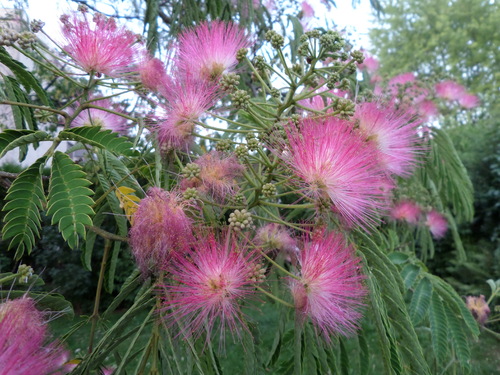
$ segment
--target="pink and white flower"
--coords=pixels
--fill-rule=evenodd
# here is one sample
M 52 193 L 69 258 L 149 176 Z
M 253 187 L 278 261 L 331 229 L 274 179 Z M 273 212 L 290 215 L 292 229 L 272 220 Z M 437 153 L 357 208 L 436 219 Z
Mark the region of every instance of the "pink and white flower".
M 396 220 L 404 220 L 411 224 L 417 224 L 419 220 L 422 211 L 419 205 L 411 201 L 405 200 L 400 202 L 393 207 L 391 211 L 391 217 Z
M 427 214 L 425 225 L 428 227 L 434 238 L 439 239 L 444 237 L 448 229 L 448 222 L 446 218 L 440 213 L 434 210 L 429 211 Z
M 251 253 L 247 253 L 233 242 L 228 246 L 224 237 L 218 242 L 211 233 L 205 238 L 200 238 L 188 256 L 177 256 L 169 269 L 171 276 L 176 283 L 172 285 L 166 285 L 165 308 L 172 311 L 165 316 L 171 321 L 181 321 L 183 328 L 180 334 L 190 336 L 199 337 L 204 330 L 207 334 L 208 341 L 216 325 L 220 327 L 221 341 L 223 341 L 224 332 L 227 327 L 232 333 L 239 334 L 241 328 L 246 328 L 240 306 L 241 301 L 253 295 L 255 256 Z
M 127 119 L 117 114 L 96 108 L 88 108 L 81 111 L 74 119 L 71 124 L 72 127 L 88 126 L 99 126 L 105 129 L 111 130 L 118 133 L 125 134 L 128 132 L 129 127 L 127 124 Z M 110 99 L 102 99 L 90 102 L 90 104 L 117 112 L 123 112 L 115 105 L 114 105 Z
M 356 257 L 354 248 L 347 245 L 341 235 L 332 233 L 317 237 L 312 242 L 305 242 L 304 247 L 299 256 L 300 269 L 299 280 L 290 279 L 290 287 L 294 300 L 297 313 L 304 320 L 308 317 L 328 340 L 331 334 L 348 336 L 354 333 L 362 316 L 360 310 L 363 305 L 363 299 L 368 292 L 363 285 L 364 276 L 361 272 L 360 259 Z
M 251 44 L 244 30 L 232 23 L 227 23 L 219 21 L 212 22 L 204 22 L 194 28 L 184 31 L 179 37 L 179 48 L 177 64 L 181 72 L 192 74 L 195 79 L 207 81 L 217 81 L 220 76 L 225 73 L 231 72 L 238 63 L 236 56 L 238 50 L 249 47 Z
M 131 71 L 137 49 L 136 44 L 137 40 L 137 36 L 130 31 L 121 26 L 118 26 L 113 18 L 109 18 L 99 13 L 95 13 L 92 21 L 88 20 L 90 16 L 85 12 L 79 13 L 73 13 L 60 17 L 63 24 L 62 30 L 67 43 L 65 50 L 85 72 L 90 73 L 104 74 L 112 77 L 116 77 L 126 72 Z
M 352 126 L 347 122 L 334 117 L 328 117 L 320 119 L 304 119 L 301 123 L 300 130 L 292 127 L 287 128 L 289 147 L 282 145 L 275 148 L 275 154 L 283 158 L 288 165 L 304 183 L 304 191 L 310 196 L 316 199 L 321 198 L 330 199 L 333 204 L 332 209 L 337 212 L 348 224 L 357 224 L 364 227 L 374 225 L 377 221 L 378 214 L 386 208 L 385 194 L 383 190 L 390 182 L 378 162 L 377 151 L 357 133 L 352 131 Z
M 154 187 L 149 189 L 147 197 L 140 201 L 138 208 L 133 217 L 133 223 L 129 233 L 132 252 L 140 269 L 144 275 L 158 271 L 166 266 L 175 252 L 185 252 L 193 239 L 192 230 L 192 221 L 185 212 L 188 204 L 182 197 L 180 193 L 166 191 L 160 188 Z
M 361 134 L 374 145 L 379 155 L 378 159 L 382 167 L 390 173 L 400 176 L 408 176 L 415 165 L 419 150 L 416 144 L 417 138 L 415 123 L 411 123 L 411 118 L 406 113 L 398 112 L 391 108 L 384 108 L 375 103 L 367 102 L 358 105 L 354 116 L 354 120 Z

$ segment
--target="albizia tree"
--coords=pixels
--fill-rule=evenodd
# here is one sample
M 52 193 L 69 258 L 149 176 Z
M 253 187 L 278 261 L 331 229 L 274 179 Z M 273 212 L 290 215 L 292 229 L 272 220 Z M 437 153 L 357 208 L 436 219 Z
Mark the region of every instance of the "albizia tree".
M 423 262 L 434 240 L 445 235 L 449 224 L 456 236 L 455 216 L 470 220 L 471 201 L 468 178 L 445 133 L 431 126 L 412 103 L 423 98 L 420 90 L 406 90 L 403 95 L 387 90 L 376 97 L 355 93 L 355 74 L 364 57 L 362 52 L 351 50 L 344 36 L 336 31 L 303 30 L 298 22 L 292 41 L 270 29 L 264 37 L 265 54 L 251 52 L 256 37 L 233 22 L 207 21 L 182 30 L 167 61 L 149 55 L 141 39 L 113 20 L 84 8 L 61 17 L 62 43 L 54 65 L 32 34 L 15 35 L 4 42 L 51 69 L 56 79 L 71 82 L 79 94 L 57 109 L 35 78 L 2 47 L 0 61 L 14 73 L 5 77 L 2 104 L 12 106 L 17 128 L 4 130 L 0 136 L 1 153 L 43 142 L 50 144 L 45 154 L 14 179 L 7 194 L 2 238 L 21 260 L 32 249 L 40 234 L 41 215 L 47 215 L 71 248 L 83 248 L 83 265 L 87 266 L 99 235 L 105 242 L 87 353 L 70 354 L 65 365 L 58 354 L 45 355 L 50 370 L 76 374 L 96 373 L 106 367 L 115 374 L 221 374 L 244 370 L 250 374 L 331 374 L 344 373 L 433 374 L 449 365 L 470 371 L 467 337 L 476 337 L 480 329 L 461 297 L 443 280 L 427 272 Z M 107 311 L 100 311 L 99 302 L 104 281 L 112 289 L 117 261 L 123 251 L 130 251 L 138 264 Z M 3 275 L 0 283 L 17 286 L 5 305 L 24 293 L 17 290 L 28 269 L 23 265 L 17 274 Z M 135 296 L 132 303 L 113 326 L 101 325 L 126 297 Z M 411 185 L 432 197 L 424 207 L 411 201 Z M 131 111 L 112 103 L 135 94 L 140 105 Z M 56 122 L 61 130 L 55 135 L 38 127 L 38 117 Z M 0 304 L 0 325 L 13 332 L 20 319 L 9 319 Z M 236 370 L 224 361 L 234 350 L 243 356 Z M 66 153 L 58 148 L 67 140 L 74 144 Z M 40 23 L 32 22 L 33 32 L 40 31 Z M 42 341 L 32 351 L 43 353 Z M 41 173 L 50 166 L 49 179 Z M 110 217 L 114 225 L 101 226 Z

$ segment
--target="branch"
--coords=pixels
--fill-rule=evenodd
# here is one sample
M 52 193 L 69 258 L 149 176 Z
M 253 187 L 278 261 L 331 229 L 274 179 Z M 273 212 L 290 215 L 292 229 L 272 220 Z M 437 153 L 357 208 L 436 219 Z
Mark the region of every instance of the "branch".
M 106 239 L 117 241 L 126 242 L 128 242 L 128 238 L 117 235 L 106 231 L 98 227 L 89 225 L 85 225 L 86 228 L 92 231 L 102 237 Z

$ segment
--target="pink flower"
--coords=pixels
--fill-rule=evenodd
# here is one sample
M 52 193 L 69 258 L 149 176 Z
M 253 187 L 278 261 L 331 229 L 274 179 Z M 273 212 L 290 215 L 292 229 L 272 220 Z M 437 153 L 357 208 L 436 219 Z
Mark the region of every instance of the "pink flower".
M 421 208 L 415 202 L 407 201 L 401 201 L 392 208 L 391 213 L 391 218 L 398 220 L 404 220 L 411 224 L 415 224 L 418 222 L 421 212 Z
M 133 217 L 133 222 L 130 232 L 130 243 L 132 252 L 141 271 L 146 275 L 153 271 L 157 271 L 165 266 L 174 252 L 184 252 L 192 240 L 192 221 L 186 214 L 184 210 L 187 206 L 186 201 L 182 199 L 181 195 L 175 192 L 169 192 L 157 187 L 149 188 L 148 196 L 140 201 L 139 206 Z
M 5 375 L 19 375 L 34 374 L 39 375 L 60 374 L 63 365 L 67 360 L 67 353 L 56 343 L 46 344 L 49 334 L 41 312 L 36 309 L 34 301 L 28 297 L 23 297 L 18 299 L 6 301 L 0 305 L 0 374 Z
M 200 157 L 195 163 L 200 166 L 200 170 L 199 177 L 183 181 L 184 186 L 194 186 L 198 187 L 200 191 L 211 195 L 216 199 L 223 201 L 227 195 L 233 194 L 238 188 L 236 178 L 242 175 L 244 168 L 238 161 L 234 155 L 227 155 L 224 153 L 216 151 L 212 151 Z
M 302 17 L 306 19 L 314 18 L 315 14 L 314 8 L 306 1 L 304 0 L 301 4 L 301 9 Z
M 422 102 L 418 103 L 418 113 L 422 116 L 423 116 L 424 120 L 428 120 L 438 115 L 439 111 L 436 105 L 433 101 L 429 100 L 423 100 Z
M 441 214 L 435 210 L 431 210 L 427 215 L 425 224 L 431 232 L 434 238 L 438 239 L 442 238 L 446 234 L 448 227 L 448 223 L 446 218 Z
M 296 240 L 291 237 L 287 229 L 281 225 L 273 223 L 270 223 L 258 229 L 255 236 L 254 240 L 256 244 L 264 249 L 264 251 L 274 251 L 272 250 L 284 251 L 290 253 L 295 253 L 297 249 L 297 244 Z
M 478 106 L 479 104 L 479 100 L 477 96 L 472 94 L 463 94 L 458 100 L 459 104 L 463 107 L 467 109 L 470 109 Z
M 418 148 L 416 144 L 417 136 L 415 128 L 415 123 L 411 123 L 409 116 L 404 113 L 398 112 L 391 108 L 382 108 L 376 103 L 371 103 L 367 102 L 358 105 L 354 117 L 355 122 L 363 136 L 373 143 L 379 154 L 378 159 L 384 169 L 391 173 L 401 176 L 408 176 L 415 165 L 418 154 Z
M 366 71 L 369 75 L 373 75 L 379 68 L 379 61 L 375 58 L 371 56 L 366 56 L 362 64 L 359 64 L 358 67 L 361 70 L 366 70 Z
M 471 312 L 475 319 L 483 326 L 486 322 L 490 313 L 490 309 L 485 299 L 485 295 L 480 295 L 480 297 L 468 296 L 466 298 L 466 303 L 467 307 Z
M 126 134 L 128 130 L 127 119 L 119 115 L 95 108 L 88 108 L 90 109 L 85 109 L 78 114 L 71 124 L 72 127 L 88 126 L 99 126 L 105 129 L 111 130 L 118 133 Z M 121 112 L 120 109 L 115 107 L 110 99 L 103 99 L 90 102 L 89 104 L 115 111 L 116 112 Z
M 159 116 L 156 126 L 158 134 L 158 140 L 162 148 L 168 149 L 172 148 L 177 149 L 187 149 L 192 141 L 192 134 L 196 126 L 195 122 L 212 106 L 215 104 L 217 98 L 216 87 L 210 84 L 196 81 L 193 78 L 186 75 L 182 79 L 178 79 L 165 86 L 160 87 L 160 91 L 166 100 L 166 102 L 162 107 L 164 111 L 163 115 Z
M 334 117 L 329 117 L 321 119 L 306 119 L 302 121 L 300 130 L 289 127 L 287 131 L 289 142 L 289 149 L 284 151 L 275 149 L 274 153 L 283 158 L 290 167 L 305 183 L 305 192 L 316 199 L 328 198 L 333 202 L 333 207 L 348 224 L 358 224 L 362 226 L 375 224 L 378 213 L 385 208 L 384 193 L 381 188 L 387 184 L 387 177 L 377 162 L 377 154 L 375 149 L 357 134 L 353 132 L 349 123 Z M 287 145 L 280 145 L 281 150 Z
M 249 47 L 250 43 L 244 31 L 236 25 L 232 23 L 226 23 L 219 21 L 212 22 L 203 22 L 195 28 L 183 32 L 179 38 L 179 44 L 178 65 L 181 71 L 192 74 L 196 79 L 208 81 L 215 81 L 223 74 L 231 71 L 237 64 L 236 54 L 239 49 Z
M 165 307 L 172 310 L 167 319 L 175 321 L 181 321 L 184 328 L 180 334 L 197 337 L 201 335 L 202 331 L 206 331 L 208 341 L 217 323 L 220 325 L 222 342 L 225 328 L 229 328 L 233 334 L 239 332 L 240 326 L 245 327 L 240 306 L 240 302 L 254 293 L 252 289 L 254 272 L 254 257 L 253 253 L 245 254 L 243 249 L 238 248 L 234 242 L 227 248 L 226 239 L 216 240 L 212 234 L 197 243 L 194 251 L 187 256 L 177 256 L 169 269 L 176 284 L 165 286 L 167 294 L 165 300 Z
M 309 317 L 314 324 L 328 340 L 330 334 L 351 335 L 357 329 L 357 325 L 362 316 L 359 310 L 363 305 L 363 299 L 367 292 L 361 281 L 365 278 L 360 272 L 360 259 L 356 257 L 354 249 L 346 244 L 341 235 L 333 233 L 325 234 L 306 244 L 299 257 L 300 269 L 299 280 L 290 279 L 290 288 L 294 299 L 296 310 L 302 319 Z
M 140 76 L 140 79 L 144 87 L 154 92 L 158 92 L 163 87 L 168 85 L 170 81 L 170 77 L 167 75 L 166 71 L 165 66 L 159 59 L 151 57 L 149 54 L 145 54 L 142 59 L 138 67 L 138 71 Z
M 455 82 L 450 80 L 446 80 L 435 85 L 435 90 L 438 97 L 452 101 L 458 100 L 466 93 L 466 89 L 461 85 Z
M 411 82 L 415 82 L 415 77 L 414 73 L 410 72 L 407 72 L 394 77 L 390 79 L 388 85 L 391 87 L 395 87 L 397 92 L 397 86 L 400 85 L 404 85 Z
M 105 74 L 112 77 L 117 77 L 123 73 L 131 70 L 131 66 L 134 61 L 134 55 L 136 51 L 135 43 L 137 42 L 137 37 L 131 32 L 123 27 L 117 26 L 114 18 L 108 18 L 99 13 L 94 13 L 93 22 L 89 21 L 87 12 L 80 15 L 75 12 L 70 15 L 65 15 L 61 17 L 63 35 L 68 43 L 64 49 L 81 67 L 86 73 L 92 73 Z

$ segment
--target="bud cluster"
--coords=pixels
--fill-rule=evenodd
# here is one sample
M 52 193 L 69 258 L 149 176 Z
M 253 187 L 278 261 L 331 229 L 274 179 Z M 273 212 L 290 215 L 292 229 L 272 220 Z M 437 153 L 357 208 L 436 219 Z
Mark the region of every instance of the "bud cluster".
M 220 139 L 217 143 L 215 147 L 217 151 L 222 152 L 227 152 L 231 150 L 232 143 L 230 139 L 224 138 L 225 139 Z
M 235 152 L 236 156 L 241 159 L 247 157 L 248 155 L 248 148 L 244 145 L 240 145 L 236 147 Z
M 182 170 L 182 174 L 185 178 L 189 179 L 191 178 L 195 178 L 199 177 L 201 170 L 200 166 L 198 164 L 194 163 L 188 163 Z
M 244 90 L 237 90 L 231 95 L 231 99 L 233 104 L 236 108 L 246 109 L 251 98 L 249 94 Z
M 233 92 L 238 89 L 237 88 L 240 82 L 240 76 L 234 73 L 228 73 L 224 75 L 220 78 L 219 84 L 220 88 L 224 91 L 229 93 Z
M 228 221 L 230 226 L 236 230 L 243 230 L 243 229 L 251 227 L 253 223 L 253 220 L 250 213 L 245 209 L 241 209 L 243 210 L 236 210 L 232 213 L 231 213 L 229 218 Z
M 275 185 L 272 183 L 267 183 L 262 186 L 262 194 L 266 197 L 268 197 L 276 195 L 277 190 Z
M 266 40 L 270 42 L 272 47 L 276 49 L 278 49 L 284 46 L 284 37 L 273 30 L 269 30 L 266 34 L 265 36 Z

